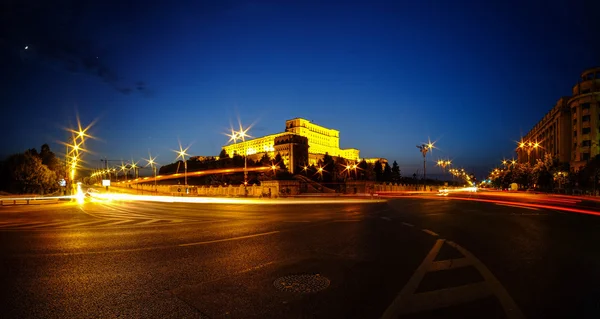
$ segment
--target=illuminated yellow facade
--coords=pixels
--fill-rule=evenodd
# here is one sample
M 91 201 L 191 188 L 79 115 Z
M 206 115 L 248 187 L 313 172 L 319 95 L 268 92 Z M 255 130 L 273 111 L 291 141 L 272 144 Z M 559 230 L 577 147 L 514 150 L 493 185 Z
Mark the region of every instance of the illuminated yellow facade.
M 266 153 L 272 158 L 276 155 L 274 147 L 275 138 L 287 135 L 299 135 L 307 138 L 309 146 L 309 164 L 314 164 L 326 153 L 331 156 L 344 158 L 353 161 L 360 161 L 359 150 L 354 148 L 344 149 L 340 149 L 339 144 L 340 134 L 338 130 L 330 129 L 313 123 L 308 120 L 300 118 L 287 120 L 285 132 L 273 134 L 224 146 L 223 149 L 230 155 L 237 154 L 242 155 L 246 154 L 250 158 L 255 160 L 260 158 Z

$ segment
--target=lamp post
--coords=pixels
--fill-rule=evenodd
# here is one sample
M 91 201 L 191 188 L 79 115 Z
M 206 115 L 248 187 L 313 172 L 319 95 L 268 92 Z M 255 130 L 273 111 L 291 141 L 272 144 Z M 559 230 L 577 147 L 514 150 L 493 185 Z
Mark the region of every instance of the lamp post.
M 156 166 L 154 165 L 158 164 L 155 162 L 156 157 L 153 158 L 149 151 L 149 157 L 150 158 L 146 159 L 147 163 L 147 165 L 150 165 L 153 171 L 154 181 L 155 191 L 157 191 L 156 171 Z
M 239 131 L 235 131 L 231 128 L 231 134 L 226 135 L 230 137 L 229 142 L 233 141 L 236 145 L 238 139 L 242 141 L 244 150 L 243 152 L 244 154 L 244 193 L 246 197 L 247 195 L 248 174 L 247 169 L 247 158 L 248 154 L 247 145 L 245 142 L 245 137 L 251 137 L 246 133 L 249 131 L 250 127 L 244 129 L 240 122 L 239 127 Z
M 189 146 L 185 149 L 182 148 L 181 143 L 179 143 L 179 150 L 175 151 L 178 154 L 176 159 L 178 160 L 180 157 L 184 163 L 184 184 L 186 188 L 186 195 L 187 193 L 187 162 L 185 156 L 189 155 L 186 153 L 189 148 Z
M 532 150 L 537 150 L 540 146 L 538 142 L 526 141 L 522 141 L 518 143 L 518 149 L 524 150 L 527 154 L 527 163 L 531 162 L 530 161 L 530 154 Z
M 427 144 L 423 144 L 415 146 L 421 151 L 423 158 L 423 164 L 424 168 L 423 171 L 424 177 L 423 179 L 424 191 L 426 191 L 426 154 L 434 148 L 434 144 L 429 141 Z

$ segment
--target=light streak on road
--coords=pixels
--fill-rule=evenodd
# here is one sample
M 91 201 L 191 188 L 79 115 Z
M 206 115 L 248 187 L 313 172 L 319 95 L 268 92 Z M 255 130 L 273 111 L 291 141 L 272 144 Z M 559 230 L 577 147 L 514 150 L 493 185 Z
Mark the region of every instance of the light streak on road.
M 179 203 L 193 203 L 216 204 L 243 204 L 266 205 L 311 204 L 332 204 L 363 203 L 382 203 L 386 200 L 372 199 L 340 198 L 332 199 L 265 199 L 243 198 L 228 198 L 206 197 L 193 197 L 171 196 L 139 195 L 116 193 L 93 193 L 92 197 L 102 200 L 125 201 L 147 201 L 156 202 Z
M 583 209 L 559 206 L 540 204 L 511 201 L 498 200 L 477 198 L 461 197 L 447 197 L 447 199 L 469 201 L 483 202 L 490 203 L 505 205 L 509 205 L 527 207 L 546 209 L 563 211 L 591 215 L 600 216 L 600 211 L 595 211 Z M 414 197 L 426 199 L 434 199 L 437 197 L 414 196 Z
M 124 184 L 128 184 L 145 183 L 157 181 L 167 180 L 180 178 L 184 174 L 178 173 L 166 175 L 159 175 L 155 177 L 157 178 L 151 177 L 137 178 L 132 180 L 117 182 L 119 183 L 114 183 L 115 185 Z M 216 174 L 224 174 L 239 173 L 244 172 L 244 168 L 229 168 L 225 169 L 217 169 L 187 172 L 188 177 L 209 175 Z M 247 168 L 247 172 L 255 172 L 266 171 L 271 169 L 270 165 L 269 167 L 259 167 Z

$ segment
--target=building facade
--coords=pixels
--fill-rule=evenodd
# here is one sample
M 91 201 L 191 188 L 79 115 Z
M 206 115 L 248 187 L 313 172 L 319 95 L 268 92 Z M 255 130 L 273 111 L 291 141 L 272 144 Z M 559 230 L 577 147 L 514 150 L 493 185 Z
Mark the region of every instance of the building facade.
M 572 97 L 562 97 L 550 112 L 522 139 L 521 144 L 517 149 L 517 154 L 520 162 L 526 162 L 535 163 L 535 160 L 549 153 L 556 157 L 562 162 L 569 162 L 572 170 L 577 170 L 591 159 L 600 153 L 600 66 L 583 71 L 578 82 L 572 89 Z
M 568 103 L 572 117 L 572 138 L 571 167 L 576 169 L 584 165 L 590 159 L 600 154 L 599 149 L 600 136 L 599 132 L 600 126 L 600 67 L 585 70 L 581 75 L 580 80 L 572 89 L 572 96 Z
M 246 154 L 250 160 L 258 160 L 266 154 L 273 159 L 279 151 L 285 163 L 289 167 L 290 154 L 282 147 L 276 148 L 276 140 L 283 140 L 290 139 L 294 136 L 298 136 L 306 138 L 308 145 L 307 165 L 311 165 L 315 164 L 326 154 L 335 157 L 341 157 L 351 161 L 360 161 L 359 150 L 354 148 L 344 149 L 340 149 L 339 145 L 340 133 L 338 130 L 330 129 L 313 123 L 308 120 L 300 118 L 297 118 L 286 121 L 286 127 L 284 132 L 269 135 L 248 140 L 221 147 L 231 156 L 235 154 L 242 155 Z
M 537 159 L 541 159 L 547 154 L 557 157 L 562 162 L 569 162 L 571 151 L 571 114 L 568 105 L 568 101 L 569 97 L 561 97 L 550 111 L 523 138 L 524 143 L 532 143 L 532 145 L 519 146 L 517 149 L 517 155 L 519 163 L 535 163 Z

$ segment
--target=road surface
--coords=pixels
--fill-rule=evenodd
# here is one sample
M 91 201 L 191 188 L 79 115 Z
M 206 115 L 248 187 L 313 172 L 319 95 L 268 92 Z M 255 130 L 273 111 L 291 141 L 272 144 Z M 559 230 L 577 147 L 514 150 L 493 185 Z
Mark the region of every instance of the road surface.
M 91 317 L 186 318 L 423 318 L 449 317 L 496 318 L 598 317 L 600 313 L 600 217 L 545 209 L 441 198 L 401 198 L 382 203 L 361 204 L 347 203 L 308 205 L 255 205 L 100 201 L 86 204 L 66 203 L 50 205 L 0 207 L 0 285 L 2 289 L 0 318 L 87 318 Z

